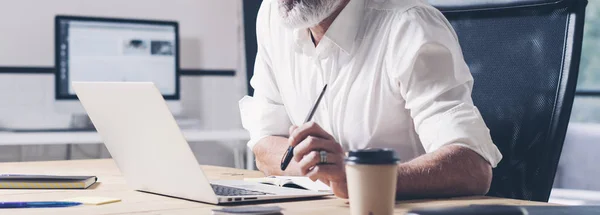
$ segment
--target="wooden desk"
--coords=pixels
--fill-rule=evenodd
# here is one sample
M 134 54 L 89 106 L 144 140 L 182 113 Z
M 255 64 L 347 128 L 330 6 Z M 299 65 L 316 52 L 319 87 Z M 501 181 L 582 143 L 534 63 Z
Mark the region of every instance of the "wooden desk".
M 84 196 L 99 196 L 120 198 L 123 202 L 97 206 L 81 206 L 68 208 L 46 209 L 2 209 L 0 213 L 21 214 L 129 214 L 133 213 L 140 214 L 211 214 L 211 209 L 223 207 L 138 192 L 129 189 L 115 164 L 112 160 L 78 160 L 72 161 L 33 162 L 15 163 L 0 163 L 0 173 L 50 174 L 81 175 L 97 175 L 100 183 L 87 190 L 0 190 L 0 201 L 51 201 Z M 279 205 L 285 209 L 284 214 L 322 214 L 326 215 L 349 214 L 349 209 L 346 201 L 332 197 L 328 198 L 304 201 L 267 203 L 262 205 Z M 461 198 L 438 200 L 424 200 L 397 202 L 395 214 L 404 214 L 407 210 L 417 207 L 454 206 L 476 204 L 542 205 L 548 204 L 545 203 L 485 197 L 471 197 L 467 198 Z M 209 166 L 202 166 L 209 179 L 242 179 L 246 177 L 263 177 L 262 173 L 255 171 Z

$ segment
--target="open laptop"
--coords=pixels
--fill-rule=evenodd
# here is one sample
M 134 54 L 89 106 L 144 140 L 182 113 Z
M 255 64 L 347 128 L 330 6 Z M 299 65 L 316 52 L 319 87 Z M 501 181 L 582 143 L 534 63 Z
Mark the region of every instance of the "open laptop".
M 101 136 L 106 146 L 129 185 L 136 190 L 214 204 L 250 201 L 327 196 L 332 194 L 291 188 L 285 188 L 240 180 L 230 181 L 209 181 L 203 172 L 161 94 L 154 84 L 149 82 L 122 82 L 118 83 L 106 82 L 72 82 L 73 88 L 95 127 Z

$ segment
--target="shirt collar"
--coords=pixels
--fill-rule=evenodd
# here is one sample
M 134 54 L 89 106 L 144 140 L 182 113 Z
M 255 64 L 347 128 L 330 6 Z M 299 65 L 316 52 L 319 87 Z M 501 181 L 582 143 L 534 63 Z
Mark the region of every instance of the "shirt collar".
M 350 0 L 350 2 L 345 6 L 329 28 L 324 36 L 324 39 L 328 39 L 348 54 L 352 53 L 355 43 L 357 34 L 362 23 L 364 16 L 365 0 Z M 308 29 L 295 29 L 294 31 L 296 42 L 300 51 L 309 52 L 307 45 L 314 46 L 311 40 Z M 319 46 L 321 46 L 320 42 Z
M 355 44 L 357 34 L 361 25 L 363 21 L 364 15 L 365 4 L 364 0 L 351 0 L 340 13 L 336 18 L 332 24 L 327 31 L 325 35 L 328 38 L 345 52 L 348 54 L 352 53 L 353 48 Z

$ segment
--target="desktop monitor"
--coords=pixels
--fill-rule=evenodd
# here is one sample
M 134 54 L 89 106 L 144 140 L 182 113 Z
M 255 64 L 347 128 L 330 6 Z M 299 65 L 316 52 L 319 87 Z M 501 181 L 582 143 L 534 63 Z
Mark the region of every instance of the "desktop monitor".
M 179 49 L 178 22 L 89 17 L 69 16 L 55 16 L 55 106 L 58 112 L 64 112 L 74 114 L 81 114 L 85 113 L 75 94 L 71 85 L 73 81 L 140 82 L 153 82 L 157 87 L 165 99 L 171 111 L 175 113 L 179 112 L 181 108 L 179 101 L 180 94 L 179 85 Z

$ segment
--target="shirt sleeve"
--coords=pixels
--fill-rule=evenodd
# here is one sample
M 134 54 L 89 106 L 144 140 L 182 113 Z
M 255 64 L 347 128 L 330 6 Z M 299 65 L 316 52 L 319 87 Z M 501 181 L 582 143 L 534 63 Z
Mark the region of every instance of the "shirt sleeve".
M 474 150 L 494 167 L 501 161 L 502 155 L 492 141 L 489 131 L 480 113 L 473 103 L 471 96 L 473 81 L 470 71 L 463 58 L 461 49 L 456 36 L 450 25 L 439 11 L 433 8 L 424 7 L 411 9 L 396 17 L 398 23 L 391 29 L 390 38 L 390 52 L 388 62 L 393 62 L 390 71 L 391 79 L 406 103 L 405 107 L 409 110 L 416 130 L 426 152 L 430 153 L 446 145 L 455 144 Z
M 268 136 L 288 136 L 288 129 L 292 124 L 281 99 L 275 76 L 273 72 L 266 47 L 264 42 L 267 42 L 263 38 L 268 31 L 271 6 L 270 1 L 263 1 L 257 19 L 257 34 L 258 52 L 255 61 L 254 74 L 250 82 L 255 91 L 253 97 L 246 96 L 239 101 L 242 125 L 250 134 L 250 140 L 247 145 L 252 149 L 258 141 Z

